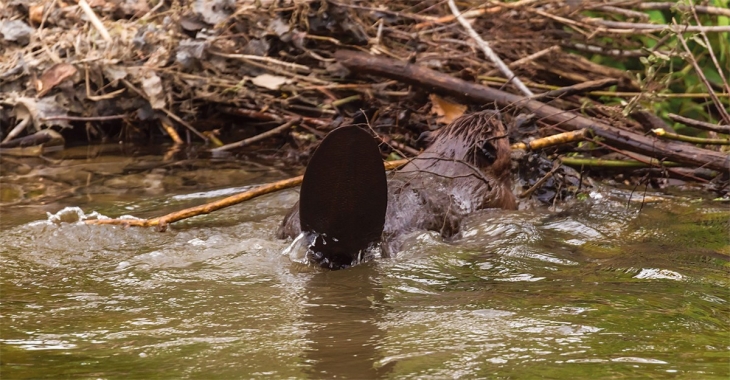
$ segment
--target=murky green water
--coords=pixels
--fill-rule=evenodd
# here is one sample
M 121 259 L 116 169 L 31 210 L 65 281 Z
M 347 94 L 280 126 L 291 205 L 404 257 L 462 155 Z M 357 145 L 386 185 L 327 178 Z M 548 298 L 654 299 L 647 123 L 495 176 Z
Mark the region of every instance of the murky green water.
M 174 224 L 165 234 L 151 229 L 91 226 L 51 219 L 44 212 L 56 213 L 66 206 L 79 206 L 84 214 L 151 216 L 207 201 L 204 178 L 214 179 L 217 190 L 256 184 L 286 177 L 252 164 L 232 165 L 191 162 L 184 166 L 151 165 L 151 169 L 118 170 L 97 181 L 97 187 L 42 207 L 17 204 L 0 209 L 0 303 L 0 375 L 1 379 L 74 378 L 435 378 L 658 378 L 727 379 L 730 374 L 730 211 L 725 205 L 678 196 L 664 197 L 638 211 L 637 205 L 626 206 L 627 193 L 601 189 L 590 199 L 567 206 L 561 213 L 545 210 L 482 213 L 469 220 L 462 238 L 452 245 L 429 233 L 415 234 L 397 258 L 375 261 L 343 271 L 325 272 L 294 264 L 280 254 L 287 244 L 273 235 L 285 211 L 298 198 L 295 190 L 284 191 L 205 216 Z M 116 177 L 134 184 L 133 175 L 144 185 L 125 190 Z M 62 220 L 74 220 L 78 212 L 67 209 Z M 92 170 L 92 183 L 101 174 Z

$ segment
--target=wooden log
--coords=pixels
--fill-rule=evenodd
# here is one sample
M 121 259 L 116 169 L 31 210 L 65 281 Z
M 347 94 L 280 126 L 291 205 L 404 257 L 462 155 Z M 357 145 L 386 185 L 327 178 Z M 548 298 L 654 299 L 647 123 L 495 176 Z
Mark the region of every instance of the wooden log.
M 340 50 L 335 53 L 336 60 L 353 72 L 376 75 L 396 80 L 416 86 L 441 94 L 445 94 L 467 101 L 481 103 L 495 103 L 501 107 L 512 107 L 521 108 L 535 114 L 544 121 L 556 124 L 567 130 L 590 129 L 607 144 L 619 148 L 644 154 L 653 157 L 726 172 L 730 169 L 730 155 L 705 149 L 686 143 L 663 141 L 652 136 L 646 136 L 617 128 L 600 121 L 590 119 L 572 112 L 559 109 L 538 101 L 465 81 L 413 64 L 392 59 L 349 50 Z

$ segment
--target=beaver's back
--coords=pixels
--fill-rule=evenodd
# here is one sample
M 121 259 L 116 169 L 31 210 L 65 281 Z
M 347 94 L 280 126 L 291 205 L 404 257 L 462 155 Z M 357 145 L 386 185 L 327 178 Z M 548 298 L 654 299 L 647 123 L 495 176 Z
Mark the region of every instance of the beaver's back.
M 461 221 L 470 214 L 478 210 L 492 208 L 517 209 L 516 200 L 511 190 L 510 159 L 510 148 L 505 129 L 495 111 L 483 111 L 461 117 L 438 132 L 432 144 L 402 169 L 392 175 L 388 183 L 389 195 L 384 233 L 384 237 L 392 250 L 400 250 L 400 237 L 416 230 L 435 230 L 447 239 L 459 231 Z
M 401 169 L 389 177 L 387 189 L 388 201 L 383 234 L 383 239 L 392 253 L 399 250 L 404 236 L 419 230 L 435 230 L 447 239 L 459 231 L 461 221 L 474 211 L 491 208 L 516 209 L 516 199 L 511 191 L 510 160 L 510 148 L 505 129 L 495 111 L 483 111 L 461 117 L 438 132 L 431 146 Z M 279 237 L 296 237 L 300 232 L 298 202 L 285 218 L 278 232 Z M 326 191 L 328 184 L 322 183 L 322 191 Z

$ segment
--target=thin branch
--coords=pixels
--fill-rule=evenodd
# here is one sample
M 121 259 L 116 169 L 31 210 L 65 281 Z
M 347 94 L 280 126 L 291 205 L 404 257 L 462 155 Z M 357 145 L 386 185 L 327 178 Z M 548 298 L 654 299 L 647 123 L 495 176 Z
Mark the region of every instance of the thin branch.
M 147 13 L 140 18 L 140 21 L 146 21 L 154 16 L 154 13 L 158 10 L 163 6 L 165 5 L 165 1 L 159 0 L 158 4 L 147 12 Z
M 510 81 L 514 81 L 515 86 L 526 96 L 532 96 L 533 94 L 509 68 L 491 48 L 488 43 L 481 38 L 471 26 L 467 20 L 463 16 L 455 4 L 454 0 L 448 0 L 448 4 L 452 12 L 458 21 L 481 48 L 484 53 L 499 69 Z
M 618 84 L 618 79 L 611 78 L 604 79 L 586 82 L 560 88 L 532 96 L 531 99 L 541 100 L 546 99 L 552 99 L 582 93 L 587 93 L 596 90 L 598 90 Z
M 636 18 L 642 20 L 649 20 L 649 15 L 643 12 L 635 11 L 627 9 L 614 6 L 606 5 L 599 5 L 592 7 L 588 7 L 585 9 L 590 9 L 600 11 L 607 13 L 610 13 L 622 15 L 626 17 L 632 18 Z
M 728 69 L 723 70 L 719 64 L 715 55 L 711 44 L 707 35 L 703 30 L 700 33 L 705 43 L 705 46 L 711 59 L 712 60 L 725 87 L 725 91 L 730 95 L 730 85 L 727 80 L 724 73 Z M 696 7 L 692 2 L 691 10 L 694 18 L 697 24 L 701 23 L 696 11 Z
M 503 8 L 499 6 L 493 6 L 489 8 L 484 8 L 483 5 L 479 7 L 462 13 L 462 16 L 466 18 L 475 18 L 484 14 L 500 12 Z M 438 24 L 443 24 L 452 22 L 456 19 L 456 15 L 449 15 L 440 17 L 433 20 L 419 23 L 414 26 L 415 29 L 418 30 Z
M 669 161 L 663 161 L 652 158 L 648 162 L 644 162 L 635 160 L 614 160 L 590 158 L 570 157 L 560 157 L 559 160 L 562 164 L 572 166 L 582 166 L 606 168 L 635 168 L 658 167 L 677 167 L 681 164 Z
M 707 90 L 715 106 L 726 124 L 730 124 L 730 116 L 724 106 L 715 93 L 711 85 L 707 79 L 688 46 L 686 41 L 681 32 L 676 34 L 686 52 L 689 59 L 696 73 L 699 77 Z M 675 20 L 673 20 L 676 27 L 677 25 Z
M 111 42 L 112 39 L 108 31 L 101 21 L 96 15 L 89 5 L 86 0 L 79 0 L 78 4 L 89 19 L 92 24 L 97 30 L 106 42 Z
M 730 145 L 730 139 L 722 139 L 702 138 L 690 136 L 683 135 L 675 133 L 671 133 L 664 130 L 665 129 L 658 128 L 651 131 L 653 133 L 657 136 L 672 140 L 680 141 L 697 144 L 716 145 Z
M 689 9 L 689 6 L 673 2 L 640 2 L 631 6 L 634 8 L 644 10 L 666 10 L 677 9 L 681 11 L 685 11 Z M 730 17 L 730 9 L 711 6 L 693 5 L 697 12 L 705 14 L 722 15 Z
M 685 27 L 677 25 L 666 25 L 642 23 L 636 23 L 613 21 L 594 18 L 585 18 L 580 20 L 590 25 L 600 25 L 606 27 L 607 29 L 596 30 L 621 34 L 630 34 L 640 32 L 655 32 L 672 31 L 678 33 L 711 32 L 730 32 L 730 26 L 713 26 L 691 25 Z
M 547 173 L 531 187 L 523 192 L 517 197 L 521 198 L 527 198 L 535 191 L 545 183 L 560 167 L 560 161 L 555 161 L 553 164 L 553 168 Z
M 164 130 L 173 141 L 175 145 L 182 145 L 183 141 L 177 132 L 174 128 L 172 124 L 167 118 L 163 118 L 163 120 L 160 120 L 161 124 L 161 125 Z
M 555 45 L 548 48 L 544 49 L 532 54 L 512 62 L 507 66 L 510 68 L 514 68 L 526 63 L 533 61 L 543 56 L 548 54 L 557 52 L 561 50 L 560 46 Z M 493 69 L 484 74 L 486 76 L 491 76 L 495 74 L 500 70 L 497 69 Z
M 607 56 L 626 57 L 643 57 L 651 55 L 651 51 L 643 48 L 630 50 L 609 48 L 595 45 L 587 45 L 582 43 L 578 43 L 567 41 L 563 41 L 562 45 L 578 50 L 594 54 L 598 54 Z M 671 52 L 667 51 L 657 51 L 664 55 L 671 55 Z
M 208 143 L 209 138 L 198 131 L 190 124 L 186 122 L 176 115 L 173 112 L 163 108 L 162 111 L 170 118 L 186 127 L 189 130 Z M 139 96 L 149 101 L 147 97 L 130 82 L 125 79 L 121 79 L 122 83 L 128 88 Z
M 678 115 L 673 113 L 668 113 L 667 117 L 672 120 L 683 124 L 689 126 L 704 130 L 718 132 L 716 133 L 730 134 L 730 125 L 717 125 L 709 123 L 696 120 Z
M 100 224 L 145 227 L 159 226 L 160 230 L 164 231 L 169 223 L 170 223 L 195 216 L 207 214 L 214 211 L 240 203 L 247 200 L 251 199 L 280 190 L 296 186 L 302 183 L 303 176 L 298 176 L 270 184 L 259 186 L 251 190 L 216 201 L 195 207 L 189 208 L 171 213 L 160 217 L 149 219 L 104 219 L 86 220 L 85 224 L 92 224 L 96 225 Z
M 164 231 L 168 224 L 195 216 L 207 214 L 223 208 L 232 206 L 257 197 L 300 185 L 303 179 L 302 175 L 299 176 L 259 186 L 244 192 L 202 205 L 170 213 L 160 217 L 149 219 L 105 219 L 85 220 L 85 224 L 100 225 L 116 225 L 142 227 L 149 227 L 158 226 L 160 231 Z M 408 163 L 408 160 L 389 161 L 384 163 L 384 170 L 392 170 Z
M 89 117 L 71 116 L 52 116 L 40 118 L 41 121 L 53 121 L 57 120 L 78 121 L 102 121 L 117 120 L 126 118 L 128 116 L 123 114 L 118 115 L 98 116 Z
M 704 99 L 710 97 L 710 93 L 654 93 L 649 96 L 650 98 L 671 99 Z M 626 97 L 630 98 L 647 94 L 641 92 L 613 91 L 590 91 L 587 95 L 600 96 Z M 553 90 L 558 90 L 562 88 L 558 86 L 541 84 L 527 81 L 526 84 L 531 87 L 536 89 Z M 479 75 L 477 79 L 493 84 L 495 83 L 502 84 L 507 83 L 506 79 L 499 77 L 487 77 Z M 730 94 L 715 94 L 720 98 L 730 98 Z
M 233 143 L 227 144 L 210 150 L 212 153 L 227 151 L 246 146 L 258 142 L 267 138 L 273 136 L 277 135 L 292 127 L 293 125 L 301 122 L 301 118 L 295 118 L 290 120 L 278 127 L 272 129 L 268 131 L 246 139 Z
M 301 65 L 294 63 L 282 61 L 268 57 L 264 57 L 255 55 L 237 54 L 226 54 L 218 52 L 212 52 L 212 54 L 220 57 L 245 61 L 261 61 L 266 63 L 278 65 L 286 67 L 302 73 L 310 73 L 311 69 L 307 66 Z
M 4 143 L 9 141 L 11 140 L 22 132 L 27 126 L 31 120 L 31 117 L 26 117 L 28 118 L 21 119 L 21 121 L 10 131 L 2 142 Z

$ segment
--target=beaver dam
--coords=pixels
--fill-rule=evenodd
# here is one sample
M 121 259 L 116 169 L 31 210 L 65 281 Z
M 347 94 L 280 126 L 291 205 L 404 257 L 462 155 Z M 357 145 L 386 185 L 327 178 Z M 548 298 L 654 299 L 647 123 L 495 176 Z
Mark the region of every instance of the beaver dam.
M 97 378 L 486 378 L 490 377 L 727 378 L 730 322 L 730 209 L 728 202 L 730 123 L 730 3 L 726 0 L 697 2 L 521 1 L 254 1 L 81 1 L 0 2 L 0 358 L 0 378 L 90 377 Z

